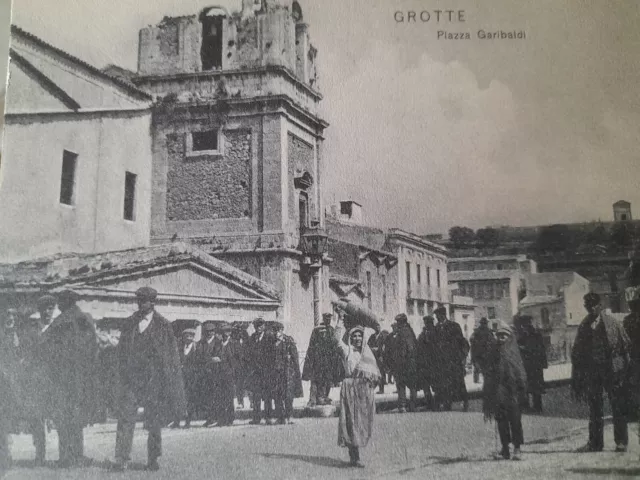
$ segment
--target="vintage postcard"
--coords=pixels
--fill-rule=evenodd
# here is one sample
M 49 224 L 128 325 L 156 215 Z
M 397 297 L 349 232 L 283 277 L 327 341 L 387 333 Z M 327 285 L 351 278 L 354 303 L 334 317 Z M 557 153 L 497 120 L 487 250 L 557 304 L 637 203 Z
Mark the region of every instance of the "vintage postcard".
M 4 124 L 0 168 L 0 478 L 155 478 L 280 479 L 424 478 L 461 479 L 616 478 L 640 476 L 640 221 L 633 219 L 640 206 L 638 143 L 640 139 L 640 4 L 634 1 L 380 0 L 95 0 L 0 1 Z

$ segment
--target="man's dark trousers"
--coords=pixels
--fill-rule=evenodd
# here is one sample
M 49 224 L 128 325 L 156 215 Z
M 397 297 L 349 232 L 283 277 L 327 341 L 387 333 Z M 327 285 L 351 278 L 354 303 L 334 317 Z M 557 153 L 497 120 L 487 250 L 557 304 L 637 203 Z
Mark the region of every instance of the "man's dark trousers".
M 604 443 L 604 410 L 603 391 L 606 392 L 609 398 L 612 410 L 614 431 L 614 440 L 617 445 L 628 445 L 628 432 L 625 403 L 624 386 L 614 386 L 612 379 L 613 375 L 610 368 L 603 366 L 592 369 L 589 387 L 589 408 L 590 412 L 589 431 L 589 444 L 593 449 L 602 450 Z
M 515 448 L 519 448 L 524 443 L 520 409 L 518 405 L 507 407 L 499 407 L 495 417 L 497 424 L 501 443 L 503 447 L 512 443 Z
M 117 425 L 116 444 L 116 459 L 119 461 L 130 461 L 137 413 L 139 403 L 134 393 L 130 391 L 123 394 L 124 398 L 121 407 L 120 418 Z M 162 453 L 162 445 L 161 434 L 162 424 L 158 410 L 154 405 L 143 405 L 145 409 L 145 426 L 148 431 L 147 449 L 149 462 L 155 461 Z
M 405 408 L 407 404 L 406 388 L 409 388 L 410 392 L 409 410 L 411 411 L 415 410 L 416 403 L 417 397 L 417 390 L 413 386 L 409 387 L 408 386 L 410 382 L 405 376 L 398 374 L 396 380 L 396 384 L 398 392 L 398 404 L 399 408 Z

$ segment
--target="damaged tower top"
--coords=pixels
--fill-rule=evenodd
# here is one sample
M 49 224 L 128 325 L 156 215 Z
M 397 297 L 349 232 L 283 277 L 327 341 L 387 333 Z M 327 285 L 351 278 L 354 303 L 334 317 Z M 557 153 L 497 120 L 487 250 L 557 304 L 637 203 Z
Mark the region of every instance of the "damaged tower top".
M 158 77 L 184 74 L 221 71 L 238 71 L 271 67 L 281 67 L 289 72 L 299 81 L 317 91 L 316 49 L 310 43 L 307 25 L 303 21 L 302 9 L 297 1 L 285 0 L 242 0 L 241 12 L 230 13 L 222 6 L 211 6 L 194 15 L 178 17 L 165 17 L 159 24 L 141 29 L 139 41 L 138 77 Z

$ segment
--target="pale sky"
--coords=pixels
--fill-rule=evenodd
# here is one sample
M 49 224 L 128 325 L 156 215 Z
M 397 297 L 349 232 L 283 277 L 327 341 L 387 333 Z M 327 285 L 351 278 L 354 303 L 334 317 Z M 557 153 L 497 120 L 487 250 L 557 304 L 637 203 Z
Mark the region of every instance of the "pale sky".
M 612 219 L 612 203 L 625 198 L 640 219 L 640 28 L 640 1 L 539 0 L 531 3 L 508 0 L 459 0 L 455 2 L 404 0 L 299 0 L 319 57 L 324 116 L 329 121 L 324 152 L 324 185 L 327 201 L 353 199 L 364 205 L 367 222 L 375 226 L 404 228 L 417 233 L 445 232 L 455 224 L 475 228 L 497 224 L 528 225 Z M 216 0 L 16 0 L 12 21 L 26 30 L 99 67 L 112 63 L 136 70 L 138 29 L 161 21 L 162 17 L 195 13 Z M 465 10 L 465 23 L 395 23 L 395 11 L 448 9 Z M 477 30 L 526 30 L 526 40 L 478 40 Z M 437 31 L 469 32 L 472 40 L 437 40 Z M 240 7 L 241 0 L 217 0 L 232 10 Z M 8 0 L 0 0 L 4 14 Z

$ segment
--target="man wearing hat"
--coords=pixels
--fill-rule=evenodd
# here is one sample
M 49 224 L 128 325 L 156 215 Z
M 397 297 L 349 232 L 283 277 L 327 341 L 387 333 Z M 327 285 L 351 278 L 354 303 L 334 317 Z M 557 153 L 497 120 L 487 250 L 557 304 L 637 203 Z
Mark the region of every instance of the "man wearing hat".
M 215 416 L 217 426 L 227 426 L 232 425 L 235 419 L 235 410 L 234 405 L 235 387 L 234 382 L 236 370 L 239 368 L 239 354 L 236 348 L 236 344 L 231 339 L 232 326 L 225 322 L 220 326 L 219 330 L 221 338 L 214 342 L 213 353 L 215 362 L 215 377 L 216 381 L 215 390 L 215 403 L 216 407 Z
M 250 387 L 253 394 L 253 418 L 250 424 L 260 424 L 262 416 L 269 423 L 272 417 L 272 396 L 270 375 L 274 360 L 274 339 L 272 334 L 266 331 L 266 324 L 263 318 L 257 318 L 253 323 L 255 331 L 251 336 L 248 343 Z M 264 401 L 264 410 L 260 407 Z
M 329 395 L 331 386 L 339 382 L 339 367 L 341 363 L 338 344 L 335 338 L 335 331 L 331 325 L 332 313 L 324 313 L 322 319 L 322 323 L 313 329 L 307 351 L 302 374 L 302 380 L 311 381 L 311 391 L 310 406 L 330 404 Z
M 435 320 L 431 315 L 423 317 L 424 327 L 417 340 L 417 366 L 418 388 L 423 389 L 428 410 L 433 410 L 435 405 L 432 390 L 434 383 L 435 367 L 437 360 L 437 349 L 435 341 Z
M 628 431 L 626 417 L 626 401 L 628 397 L 627 382 L 630 350 L 630 340 L 623 326 L 615 319 L 604 312 L 601 304 L 600 295 L 592 292 L 584 295 L 584 305 L 588 314 L 578 327 L 572 353 L 572 390 L 577 398 L 588 403 L 590 412 L 589 429 L 589 439 L 586 445 L 577 450 L 581 452 L 591 452 L 602 451 L 604 446 L 604 426 L 603 391 L 607 393 L 610 401 L 613 416 L 614 438 L 617 453 L 626 451 L 628 444 Z
M 49 405 L 50 380 L 47 368 L 47 361 L 41 343 L 42 336 L 50 327 L 57 304 L 57 300 L 54 296 L 47 294 L 38 298 L 37 307 L 39 318 L 25 318 L 23 325 L 19 328 L 20 358 L 21 363 L 20 382 L 23 392 L 21 415 L 28 423 L 28 429 L 33 438 L 35 449 L 35 464 L 39 466 L 44 464 L 46 453 L 46 411 Z
M 196 328 L 187 328 L 182 331 L 181 338 L 179 345 L 179 352 L 185 388 L 185 392 L 187 400 L 187 415 L 184 428 L 190 428 L 191 421 L 197 410 L 199 399 L 199 394 L 200 378 L 202 371 L 202 348 L 201 344 L 195 342 Z M 170 426 L 172 428 L 179 428 L 181 418 L 177 418 Z
M 179 356 L 176 339 L 170 322 L 154 310 L 158 291 L 145 286 L 136 291 L 138 310 L 125 322 L 118 347 L 121 393 L 115 452 L 117 470 L 126 470 L 131 457 L 133 437 L 138 407 L 144 407 L 144 422 L 148 433 L 147 450 L 148 458 L 147 469 L 154 471 L 159 469 L 158 460 L 162 453 L 161 442 L 161 428 L 171 420 L 183 417 L 186 413 L 186 400 Z
M 408 319 L 405 313 L 401 313 L 394 318 L 397 325 L 388 355 L 391 369 L 395 379 L 398 392 L 398 409 L 400 413 L 406 412 L 407 403 L 406 390 L 408 388 L 410 392 L 409 411 L 415 411 L 417 392 L 417 340 L 412 328 L 408 323 Z
M 546 351 L 543 338 L 541 333 L 537 331 L 533 325 L 533 318 L 529 315 L 516 317 L 517 329 L 517 341 L 526 372 L 527 378 L 527 394 L 524 399 L 523 407 L 528 410 L 531 406 L 529 402 L 529 395 L 531 395 L 533 402 L 533 410 L 538 413 L 542 413 L 543 409 L 542 402 L 542 396 L 545 392 L 544 371 L 548 366 Z
M 92 318 L 77 306 L 78 294 L 71 290 L 64 290 L 57 294 L 59 309 L 61 313 L 50 325 L 42 335 L 41 341 L 43 357 L 52 388 L 49 394 L 49 414 L 57 429 L 59 442 L 59 466 L 67 467 L 86 462 L 83 445 L 83 428 L 96 420 L 98 400 L 97 390 L 98 370 L 98 346 L 95 328 Z
M 297 348 L 293 338 L 284 334 L 284 325 L 280 322 L 274 322 L 274 329 L 275 336 L 274 347 L 274 359 L 272 375 L 273 381 L 272 389 L 275 402 L 275 413 L 279 424 L 292 423 L 291 419 L 293 412 L 293 402 L 294 398 L 301 398 L 303 394 L 302 384 L 299 365 L 299 358 Z
M 249 335 L 247 331 L 247 326 L 242 322 L 234 322 L 232 328 L 231 339 L 235 346 L 236 353 L 238 357 L 238 364 L 235 373 L 234 383 L 235 385 L 235 393 L 238 404 L 238 408 L 242 408 L 245 404 L 245 398 L 249 396 L 247 385 L 247 347 L 249 339 Z
M 482 317 L 479 322 L 479 326 L 474 331 L 470 339 L 471 360 L 474 367 L 474 379 L 475 383 L 479 383 L 479 374 L 482 373 L 486 370 L 488 358 L 493 350 L 496 340 L 494 334 L 488 325 L 488 321 L 486 317 Z
M 462 400 L 464 411 L 468 409 L 468 400 L 465 382 L 464 383 L 466 358 L 470 348 L 459 324 L 448 319 L 446 307 L 442 306 L 433 311 L 438 321 L 435 327 L 435 334 L 438 351 L 436 403 L 445 410 L 450 410 L 453 400 Z
M 202 409 L 207 417 L 203 427 L 208 427 L 215 424 L 218 410 L 218 394 L 217 396 L 218 372 L 217 363 L 220 362 L 216 352 L 218 340 L 217 333 L 218 328 L 214 322 L 208 321 L 203 324 L 203 329 L 204 333 L 201 342 L 202 368 L 202 374 L 200 378 L 200 400 Z

